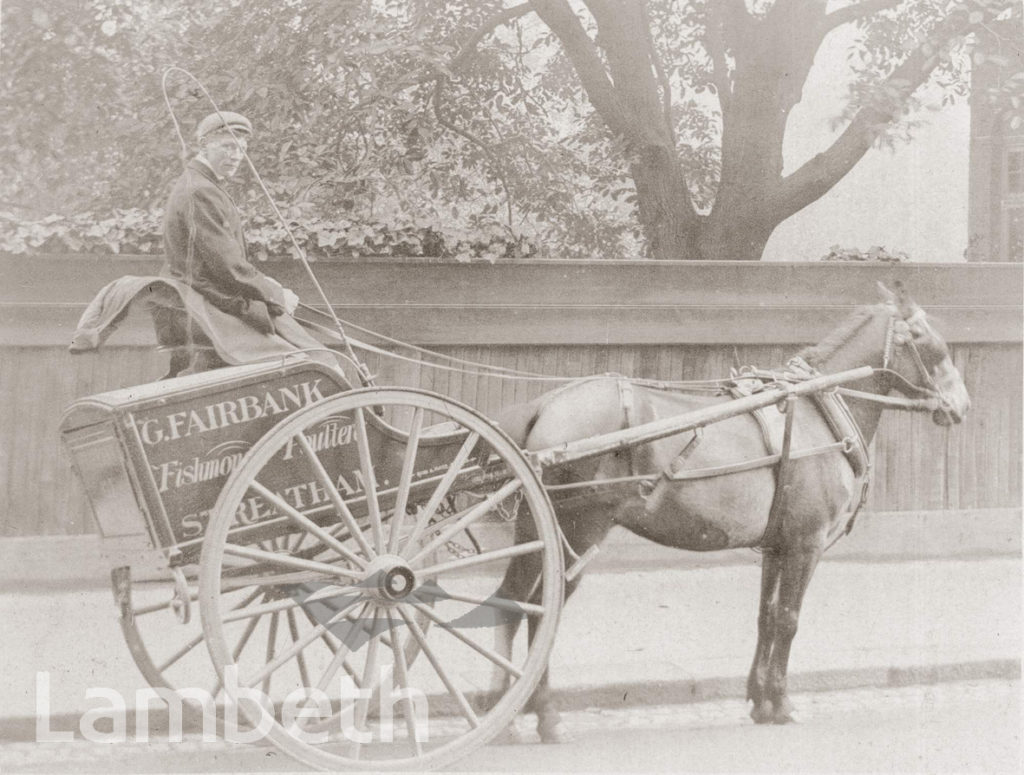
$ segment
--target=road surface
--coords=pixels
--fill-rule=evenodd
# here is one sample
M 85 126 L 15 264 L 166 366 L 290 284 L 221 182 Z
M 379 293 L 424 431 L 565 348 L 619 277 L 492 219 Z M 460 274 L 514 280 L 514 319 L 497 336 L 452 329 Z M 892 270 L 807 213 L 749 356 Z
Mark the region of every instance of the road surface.
M 776 773 L 819 772 L 963 772 L 997 773 L 1022 771 L 1020 682 L 991 680 L 888 689 L 868 689 L 795 695 L 800 723 L 783 727 L 757 727 L 748 721 L 743 702 L 731 700 L 662 706 L 641 706 L 619 710 L 593 709 L 565 714 L 574 742 L 558 746 L 493 744 L 468 756 L 448 771 L 559 772 L 608 772 L 639 771 Z M 272 748 L 190 740 L 178 744 L 163 743 L 104 745 L 80 741 L 65 743 L 14 743 L 0 747 L 0 773 L 107 773 L 300 772 L 305 770 Z M 518 725 L 529 737 L 532 718 L 522 717 Z

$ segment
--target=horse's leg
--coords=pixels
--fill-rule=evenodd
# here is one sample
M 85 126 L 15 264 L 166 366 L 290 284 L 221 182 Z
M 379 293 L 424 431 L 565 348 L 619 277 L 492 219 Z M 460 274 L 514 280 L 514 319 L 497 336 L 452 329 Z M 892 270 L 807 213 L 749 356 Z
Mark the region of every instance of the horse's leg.
M 534 712 L 537 717 L 537 729 L 541 742 L 554 744 L 572 741 L 572 737 L 561 718 L 557 703 L 554 699 L 549 684 L 549 667 L 546 666 L 540 680 L 525 709 Z M 565 604 L 579 584 L 580 578 L 578 577 L 572 581 L 567 583 L 565 589 Z M 531 643 L 534 636 L 537 621 L 535 617 L 528 617 L 528 636 Z
M 496 596 L 507 599 L 526 601 L 537 578 L 540 571 L 539 563 L 531 561 L 532 555 L 512 557 Z M 500 623 L 496 625 L 494 647 L 496 652 L 507 659 L 511 660 L 513 644 L 523 616 L 497 608 Z M 510 684 L 510 677 L 507 672 L 495 666 L 493 670 L 491 682 L 493 700 L 486 702 L 488 706 L 502 696 Z M 513 720 L 509 725 L 504 738 L 500 742 L 518 743 L 523 741 Z
M 614 524 L 611 514 L 605 509 L 592 506 L 585 509 L 560 514 L 559 522 L 569 544 L 577 555 L 582 555 L 593 546 L 602 542 Z M 536 713 L 538 734 L 543 743 L 560 743 L 570 741 L 571 735 L 562 720 L 549 683 L 549 668 L 546 668 L 526 708 Z M 567 604 L 583 577 L 583 573 L 565 584 L 564 605 Z M 532 642 L 536 621 L 532 616 L 528 618 L 529 637 Z M 540 602 L 540 590 L 531 602 Z
M 792 642 L 797 630 L 801 606 L 808 584 L 822 553 L 822 547 L 816 547 L 787 552 L 781 558 L 782 567 L 779 576 L 779 585 L 773 625 L 774 636 L 769 661 L 768 677 L 765 688 L 766 702 L 770 702 L 772 707 L 770 722 L 776 724 L 792 722 L 792 705 L 787 696 L 787 668 Z
M 747 699 L 753 703 L 750 713 L 752 719 L 757 723 L 768 723 L 771 719 L 772 705 L 765 702 L 769 660 L 771 654 L 774 631 L 774 614 L 781 566 L 777 552 L 773 549 L 765 549 L 762 556 L 762 570 L 758 622 L 758 635 L 754 659 L 747 681 Z

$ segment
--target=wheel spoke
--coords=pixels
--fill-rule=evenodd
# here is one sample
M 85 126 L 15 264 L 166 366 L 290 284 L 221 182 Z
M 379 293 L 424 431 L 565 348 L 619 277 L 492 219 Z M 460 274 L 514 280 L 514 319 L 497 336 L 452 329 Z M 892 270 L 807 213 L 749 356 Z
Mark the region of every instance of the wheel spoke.
M 361 568 L 365 567 L 365 562 L 346 547 L 333 535 L 310 519 L 257 481 L 253 480 L 248 486 L 269 502 L 281 512 L 299 526 L 318 539 L 322 544 Z
M 406 558 L 414 550 L 421 535 L 460 473 L 464 464 L 479 440 L 479 434 L 475 432 L 470 432 L 448 469 L 424 508 L 419 514 L 413 530 L 406 542 L 405 547 L 400 554 Z
M 417 570 L 417 573 L 425 577 L 435 576 L 442 573 L 460 570 L 478 565 L 509 558 L 542 550 L 545 545 L 543 541 L 538 540 L 515 545 L 493 551 L 458 559 Z
M 422 756 L 422 748 L 416 724 L 413 703 L 410 694 L 410 686 L 408 678 L 406 661 L 395 626 L 394 618 L 390 610 L 386 611 L 388 627 L 391 639 L 391 645 L 394 661 L 394 672 L 402 695 L 401 700 L 408 733 L 410 738 L 413 742 L 416 756 Z M 381 702 L 390 702 L 391 698 L 382 698 Z
M 299 640 L 298 626 L 294 609 L 287 609 L 287 621 L 290 635 L 293 643 Z M 309 686 L 309 681 L 308 671 L 304 653 L 300 652 L 297 656 L 298 667 L 302 686 Z
M 247 624 L 243 633 L 232 652 L 232 661 L 236 663 L 245 647 L 248 643 L 259 621 L 259 618 L 252 618 Z M 218 686 L 223 687 L 218 676 Z
M 166 601 L 141 606 L 132 609 L 132 616 L 140 616 L 168 609 L 172 606 L 174 599 Z M 189 601 L 195 601 L 198 597 L 198 589 L 194 587 L 189 587 Z
M 265 615 L 293 609 L 312 603 L 329 599 L 346 598 L 357 600 L 359 596 L 359 592 L 346 592 L 344 588 L 331 585 L 312 594 L 301 600 L 294 598 L 275 600 L 255 607 L 242 610 L 233 609 L 222 616 L 222 621 L 226 623 L 233 621 Z
M 543 615 L 546 609 L 540 605 L 494 596 L 486 597 L 448 591 L 434 584 L 427 583 L 416 588 L 416 595 L 425 595 L 440 599 L 447 599 L 495 608 L 509 613 L 518 614 Z
M 162 673 L 179 660 L 195 648 L 199 643 L 203 641 L 205 634 L 200 632 L 174 653 L 164 662 L 156 667 L 157 671 Z
M 198 644 L 202 642 L 206 633 L 201 631 L 191 639 L 183 646 L 169 657 L 161 664 L 156 667 L 157 672 L 162 673 L 168 669 L 195 648 Z M 263 592 L 261 590 L 257 590 L 234 606 L 233 610 L 244 608 Z
M 388 553 L 393 554 L 397 552 L 409 496 L 411 482 L 415 467 L 415 462 L 418 450 L 420 432 L 422 427 L 424 412 L 422 408 L 417 408 L 414 413 L 404 456 L 391 523 L 391 529 Z
M 265 662 L 269 663 L 273 660 L 276 650 L 276 643 L 279 618 L 280 614 L 276 612 L 271 615 L 268 631 L 268 635 L 266 651 Z M 263 680 L 262 691 L 264 695 L 269 695 L 272 673 L 270 671 Z
M 259 622 L 259 618 L 251 618 L 246 627 L 242 635 L 232 651 L 232 661 L 236 663 L 244 649 L 248 643 Z M 223 689 L 223 684 L 218 674 L 217 681 L 211 694 L 215 698 Z M 258 589 L 257 594 L 262 593 Z
M 359 599 L 353 601 L 337 613 L 325 624 L 319 623 L 295 643 L 277 656 L 243 684 L 238 684 L 251 688 L 282 666 L 316 639 L 332 625 L 342 618 L 346 612 L 359 603 Z
M 492 510 L 496 505 L 522 487 L 518 478 L 510 481 L 479 503 L 467 510 L 465 514 L 452 525 L 445 529 L 428 543 L 408 561 L 413 566 L 420 561 L 427 555 L 446 543 L 474 522 Z
M 369 602 L 365 603 L 357 618 L 349 621 L 349 626 L 344 637 L 339 638 L 339 647 L 334 650 L 333 658 L 318 681 L 316 688 L 321 691 L 325 691 L 330 682 L 340 667 L 344 667 L 351 677 L 355 680 L 354 671 L 346 659 L 351 650 L 348 640 L 352 635 L 359 620 L 363 617 L 370 606 Z
M 522 676 L 521 670 L 495 651 L 479 644 L 467 637 L 449 624 L 441 619 L 427 607 L 419 603 L 411 603 L 414 607 L 437 625 L 504 670 L 517 678 Z
M 225 592 L 252 587 L 291 585 L 320 581 L 323 574 L 307 571 L 293 573 L 252 576 L 224 576 L 222 582 L 220 591 Z
M 354 612 L 350 610 L 344 615 L 344 618 L 356 624 L 363 633 L 372 633 L 373 624 L 367 624 L 366 618 L 361 615 L 358 615 Z M 381 634 L 379 636 L 384 644 L 390 647 L 391 643 L 387 635 Z
M 377 497 L 375 474 L 373 463 L 371 456 L 364 412 L 363 408 L 358 408 L 353 412 L 357 434 L 357 444 L 358 448 L 368 515 L 377 553 L 383 553 L 385 548 L 380 507 Z
M 316 478 L 321 486 L 326 492 L 333 505 L 338 516 L 343 522 L 367 558 L 372 558 L 375 554 L 366 540 L 351 511 L 304 434 L 300 432 L 295 437 L 313 468 Z
M 363 685 L 368 691 L 361 691 L 355 702 L 355 718 L 353 724 L 355 730 L 360 730 L 365 724 L 373 689 L 377 684 L 374 676 L 378 671 L 379 654 L 378 650 L 380 641 L 378 637 L 382 631 L 377 615 L 377 607 L 372 607 L 372 619 L 373 623 L 363 675 Z M 359 759 L 361 751 L 361 743 L 355 738 L 351 743 L 352 758 Z
M 339 668 L 344 667 L 353 683 L 357 688 L 361 686 L 351 666 L 346 658 L 350 650 L 346 640 L 351 634 L 355 627 L 356 622 L 352 620 L 346 637 L 339 639 L 340 647 L 334 650 L 333 657 L 318 681 L 315 689 L 321 692 L 325 692 L 331 681 L 336 674 Z M 303 725 L 305 730 L 313 733 L 326 729 L 339 714 L 333 714 L 326 722 L 322 719 L 316 720 L 310 719 L 310 723 Z M 358 615 L 362 617 L 368 609 L 370 604 L 366 602 Z M 312 693 L 302 701 L 301 708 L 305 707 L 311 698 Z
M 357 571 L 311 560 L 294 557 L 282 554 L 277 554 L 235 544 L 227 543 L 224 547 L 225 554 L 294 569 L 318 572 L 330 576 L 340 576 L 357 580 L 362 579 L 362 574 Z
M 332 658 L 338 655 L 339 651 L 345 648 L 345 652 L 341 658 L 341 665 L 358 689 L 360 686 L 359 679 L 354 668 L 347 658 L 348 648 L 343 641 L 335 636 L 333 632 L 327 630 L 319 636 L 326 647 L 332 654 Z M 315 627 L 319 624 L 314 617 L 304 608 L 302 610 L 310 624 Z M 337 640 L 339 645 L 335 647 L 331 639 Z
M 446 688 L 456 701 L 472 728 L 477 728 L 480 724 L 479 719 L 461 690 L 455 684 L 444 669 L 431 648 L 427 642 L 425 634 L 413 617 L 406 613 L 404 606 L 399 606 L 398 610 L 419 646 Z

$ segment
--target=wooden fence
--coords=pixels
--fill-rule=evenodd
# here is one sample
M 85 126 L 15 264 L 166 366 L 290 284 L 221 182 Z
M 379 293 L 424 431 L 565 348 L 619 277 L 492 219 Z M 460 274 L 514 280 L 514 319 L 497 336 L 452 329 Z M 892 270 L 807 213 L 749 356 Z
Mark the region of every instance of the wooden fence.
M 423 260 L 368 259 L 356 262 L 321 262 L 316 269 L 340 316 L 358 325 L 456 357 L 545 374 L 575 377 L 607 371 L 663 380 L 723 377 L 734 362 L 779 365 L 801 345 L 817 341 L 854 306 L 876 300 L 875 283 L 901 280 L 938 323 L 967 382 L 975 406 L 965 423 L 949 431 L 933 426 L 927 417 L 893 412 L 886 416 L 875 442 L 875 475 L 869 507 L 877 511 L 969 510 L 1019 508 L 1021 503 L 1022 423 L 1022 266 L 1010 264 L 915 265 L 712 262 L 604 262 L 526 261 L 464 264 Z M 165 371 L 167 355 L 155 352 L 151 327 L 144 315 L 128 322 L 95 354 L 71 356 L 65 349 L 82 309 L 100 287 L 121 274 L 156 275 L 160 262 L 151 258 L 98 256 L 0 256 L 0 507 L 0 536 L 78 534 L 94 530 L 58 441 L 56 427 L 63 407 L 78 396 L 155 380 Z M 418 385 L 469 403 L 488 413 L 546 390 L 550 383 L 487 379 L 470 373 L 430 370 L 414 360 L 369 359 L 382 384 Z M 264 268 L 309 301 L 314 299 L 311 285 L 297 262 L 278 262 Z

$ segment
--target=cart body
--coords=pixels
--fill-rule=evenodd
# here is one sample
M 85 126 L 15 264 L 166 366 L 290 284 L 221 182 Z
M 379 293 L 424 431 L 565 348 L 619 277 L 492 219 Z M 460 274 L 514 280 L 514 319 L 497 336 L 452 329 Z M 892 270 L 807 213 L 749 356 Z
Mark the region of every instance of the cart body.
M 235 367 L 103 393 L 78 400 L 67 408 L 60 424 L 61 436 L 94 514 L 107 558 L 115 565 L 174 561 L 199 547 L 210 511 L 225 481 L 247 451 L 272 427 L 295 411 L 350 388 L 338 372 L 312 361 L 298 361 Z M 255 522 L 267 513 L 265 505 L 254 501 L 240 519 Z

